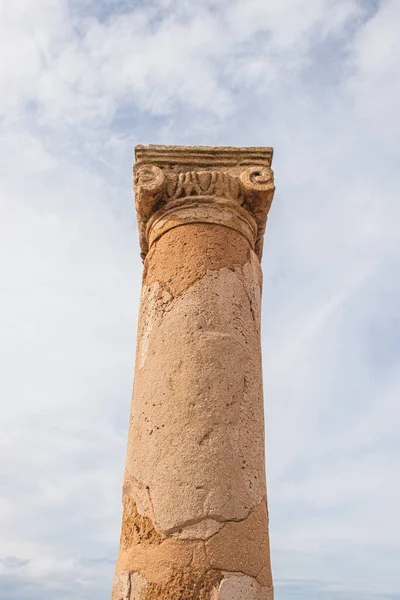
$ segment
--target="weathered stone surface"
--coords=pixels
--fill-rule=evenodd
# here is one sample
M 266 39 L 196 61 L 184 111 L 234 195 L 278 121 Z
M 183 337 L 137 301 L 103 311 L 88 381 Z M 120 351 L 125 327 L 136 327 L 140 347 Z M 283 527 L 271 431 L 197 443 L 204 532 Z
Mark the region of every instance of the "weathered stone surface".
M 156 531 L 152 522 L 149 518 L 138 513 L 136 503 L 132 497 L 133 496 L 125 495 L 123 502 L 124 506 L 120 544 L 122 549 L 127 549 L 134 545 L 159 544 L 163 541 L 163 536 Z
M 272 600 L 266 495 L 260 333 L 260 310 L 262 279 L 259 260 L 266 219 L 273 192 L 270 149 L 224 149 L 165 147 L 138 147 L 135 185 L 144 267 L 133 396 L 124 484 L 124 516 L 112 600 L 152 599 L 197 600 Z
M 254 579 L 248 576 L 238 575 L 233 575 L 224 578 L 220 583 L 219 587 L 215 596 L 215 600 L 272 600 L 273 596 L 272 589 L 260 586 Z
M 260 297 L 252 283 L 257 264 L 248 263 L 243 269 L 210 271 L 188 292 L 174 299 L 166 297 L 163 289 L 157 282 L 143 288 L 144 317 L 139 326 L 138 368 L 136 373 L 132 419 L 136 423 L 129 434 L 127 472 L 146 485 L 149 494 L 142 499 L 142 510 L 147 516 L 153 511 L 156 529 L 166 535 L 206 518 L 222 521 L 245 517 L 253 506 L 259 503 L 265 495 L 262 391 L 257 329 Z
M 147 586 L 147 582 L 142 576 L 137 573 L 125 573 L 115 577 L 111 600 L 142 600 L 142 595 Z
M 266 533 L 268 529 L 268 519 L 266 503 L 263 502 L 252 510 L 245 520 L 237 522 L 233 521 L 227 522 L 220 531 L 205 543 L 206 553 L 211 567 L 223 571 L 232 571 L 244 573 L 256 579 L 260 585 L 272 587 L 272 579 L 270 566 L 269 543 Z
M 170 230 L 156 242 L 150 251 L 145 264 L 143 280 L 147 286 L 157 282 L 174 297 L 181 295 L 204 276 L 207 271 L 217 271 L 222 268 L 243 267 L 251 258 L 249 243 L 245 238 L 231 229 L 211 224 L 195 223 L 191 225 Z M 152 259 L 155 252 L 158 256 Z
M 274 188 L 273 174 L 270 168 L 273 152 L 271 148 L 256 148 L 153 146 L 137 146 L 136 151 L 136 162 L 134 170 L 134 182 L 142 257 L 144 258 L 152 244 L 169 229 L 185 224 L 199 222 L 217 223 L 238 231 L 247 239 L 261 259 L 263 239 L 268 212 L 273 198 Z
M 204 573 L 196 571 L 192 569 L 185 569 L 183 570 L 172 571 L 168 578 L 159 584 L 151 584 L 146 587 L 142 595 L 141 600 L 209 600 L 211 592 L 221 578 L 221 573 L 211 570 Z

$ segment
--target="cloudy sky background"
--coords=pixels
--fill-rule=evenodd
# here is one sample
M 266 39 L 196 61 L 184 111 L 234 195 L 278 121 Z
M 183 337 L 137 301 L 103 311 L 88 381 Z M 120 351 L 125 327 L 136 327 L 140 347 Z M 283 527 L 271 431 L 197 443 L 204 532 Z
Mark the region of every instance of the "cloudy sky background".
M 272 552 L 277 600 L 400 600 L 400 438 L 400 285 L 399 204 L 400 4 L 397 0 L 136 0 L 0 0 L 0 197 L 1 329 L 0 600 L 108 600 L 119 539 L 121 505 L 120 500 L 133 369 L 141 268 L 131 186 L 133 146 L 140 143 L 273 146 L 277 190 L 268 225 L 264 253 L 263 340 L 267 433 L 267 456 Z

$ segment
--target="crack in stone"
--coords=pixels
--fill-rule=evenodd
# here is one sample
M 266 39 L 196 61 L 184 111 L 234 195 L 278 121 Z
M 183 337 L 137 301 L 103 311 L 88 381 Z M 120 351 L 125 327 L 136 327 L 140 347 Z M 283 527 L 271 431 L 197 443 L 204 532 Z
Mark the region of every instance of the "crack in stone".
M 262 572 L 265 568 L 265 565 L 263 565 L 257 574 L 255 578 L 256 579 L 258 580 L 259 577 Z
M 156 526 L 156 521 L 154 507 L 152 499 L 149 485 L 139 480 L 135 477 L 130 474 L 126 476 L 125 482 L 123 488 L 123 501 L 128 496 L 135 497 L 135 487 L 140 490 L 146 491 L 147 496 L 149 501 L 151 515 L 151 519 Z
M 124 500 L 124 505 L 121 535 L 121 548 L 127 550 L 136 545 L 160 545 L 164 540 L 164 536 L 156 530 L 151 519 L 140 514 L 137 509 L 136 503 L 132 496 L 127 495 Z
M 210 430 L 206 432 L 200 440 L 199 443 L 200 446 L 203 445 L 204 442 L 209 439 L 213 431 L 213 428 L 210 429 Z
M 133 574 L 129 573 L 127 579 L 126 587 L 124 596 L 123 600 L 131 600 L 132 578 L 131 580 Z
M 240 576 L 251 577 L 252 579 L 256 579 L 251 575 L 243 571 L 237 570 L 232 571 L 228 569 L 223 569 L 222 572 L 225 576 L 225 574 Z
M 245 521 L 257 507 L 260 504 L 266 500 L 264 496 L 259 503 L 251 508 L 243 518 L 232 518 L 228 519 L 222 515 L 214 514 L 207 514 L 200 517 L 188 520 L 177 525 L 169 529 L 163 530 L 157 522 L 153 502 L 151 497 L 150 486 L 140 481 L 129 473 L 129 478 L 139 489 L 146 490 L 150 505 L 152 516 L 151 520 L 156 531 L 166 539 L 181 530 L 201 523 L 208 520 L 214 521 L 221 524 L 222 526 L 218 531 L 205 538 L 179 538 L 183 541 L 207 541 L 219 533 L 224 526 L 229 523 L 239 523 Z M 134 498 L 134 494 L 129 489 L 129 483 L 126 482 L 123 489 L 123 497 L 124 501 L 128 497 Z M 149 518 L 137 513 L 144 518 Z
M 251 312 L 252 319 L 257 330 L 258 332 L 258 326 L 257 328 L 258 322 L 257 316 L 255 313 L 253 305 L 253 300 L 250 295 L 248 291 L 242 276 L 243 274 L 243 270 L 240 277 L 243 288 L 243 289 L 249 302 L 250 314 Z M 251 261 L 250 261 L 244 265 L 243 269 L 244 271 L 244 267 L 248 264 L 251 264 Z
M 234 518 L 228 519 L 220 515 L 210 514 L 186 521 L 179 524 L 171 528 L 164 531 L 164 535 L 168 536 L 179 531 L 181 529 L 191 526 L 196 525 L 206 520 L 213 520 L 219 523 L 225 524 L 230 523 L 239 523 L 245 521 L 256 508 L 260 504 L 265 500 L 265 496 L 257 505 L 252 507 L 248 512 L 245 517 L 241 518 Z
M 152 520 L 155 527 L 156 525 L 156 520 L 153 502 L 151 497 L 150 486 L 146 486 L 146 489 L 149 501 L 152 516 Z
M 130 473 L 129 474 L 125 474 L 125 481 L 123 487 L 123 494 L 122 498 L 124 499 L 126 495 L 132 495 L 131 488 L 130 490 L 131 484 L 132 484 L 138 488 L 141 489 L 146 489 L 146 484 L 138 479 Z

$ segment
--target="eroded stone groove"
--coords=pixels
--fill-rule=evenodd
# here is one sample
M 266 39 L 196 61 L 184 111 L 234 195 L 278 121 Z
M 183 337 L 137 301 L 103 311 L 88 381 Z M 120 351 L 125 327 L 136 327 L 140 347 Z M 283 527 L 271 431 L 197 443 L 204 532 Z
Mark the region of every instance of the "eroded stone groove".
M 270 149 L 228 149 L 161 147 L 139 147 L 135 172 L 135 192 L 144 267 L 135 373 L 125 475 L 121 540 L 112 600 L 273 600 L 270 562 L 266 495 L 260 333 L 261 274 L 260 260 L 265 224 L 273 193 Z

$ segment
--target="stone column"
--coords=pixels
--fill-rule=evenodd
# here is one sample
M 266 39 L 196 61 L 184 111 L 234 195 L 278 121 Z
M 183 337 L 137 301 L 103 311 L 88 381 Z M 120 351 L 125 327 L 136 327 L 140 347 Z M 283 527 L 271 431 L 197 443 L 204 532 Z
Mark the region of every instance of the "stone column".
M 260 303 L 262 280 L 260 263 L 265 225 L 274 191 L 271 148 L 233 148 L 137 146 L 134 173 L 135 194 L 144 269 L 140 311 L 135 374 L 123 494 L 123 523 L 112 600 L 272 600 L 273 593 L 270 563 L 264 451 L 264 426 L 260 336 Z

